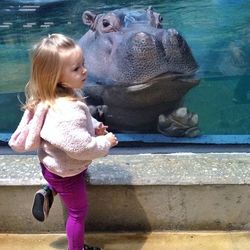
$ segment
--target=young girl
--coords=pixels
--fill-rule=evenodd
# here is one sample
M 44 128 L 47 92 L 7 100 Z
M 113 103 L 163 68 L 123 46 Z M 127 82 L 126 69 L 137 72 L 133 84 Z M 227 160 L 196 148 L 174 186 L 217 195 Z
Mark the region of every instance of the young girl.
M 84 244 L 84 222 L 87 210 L 87 204 L 86 189 L 84 179 L 85 171 L 93 159 L 106 156 L 110 148 L 114 146 L 118 143 L 114 134 L 106 132 L 106 127 L 92 118 L 88 108 L 79 92 L 82 87 L 87 76 L 87 71 L 84 65 L 84 59 L 83 54 L 79 46 L 71 39 L 60 34 L 53 34 L 41 40 L 34 48 L 32 58 L 32 69 L 30 78 L 25 90 L 26 94 L 26 103 L 24 106 L 25 112 L 17 129 L 13 134 L 8 144 L 15 150 L 19 152 L 37 150 L 43 176 L 47 181 L 53 191 L 59 195 L 67 210 L 68 216 L 66 226 L 66 230 L 69 250 L 100 250 L 100 248 L 90 247 Z

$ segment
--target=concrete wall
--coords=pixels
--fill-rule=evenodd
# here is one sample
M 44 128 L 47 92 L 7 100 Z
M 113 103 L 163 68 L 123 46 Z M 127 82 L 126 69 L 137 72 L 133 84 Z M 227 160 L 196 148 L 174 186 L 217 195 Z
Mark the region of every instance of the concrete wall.
M 240 230 L 249 229 L 250 221 L 250 158 L 248 153 L 226 154 L 202 154 L 152 154 L 112 155 L 92 163 L 88 171 L 89 211 L 86 226 L 87 231 L 134 231 L 171 230 L 175 229 L 182 230 L 228 230 L 235 229 Z M 38 222 L 31 216 L 31 206 L 35 191 L 45 182 L 40 173 L 36 156 L 32 155 L 0 155 L 0 232 L 63 232 L 66 218 L 66 213 L 60 201 L 56 198 L 47 221 L 43 223 Z

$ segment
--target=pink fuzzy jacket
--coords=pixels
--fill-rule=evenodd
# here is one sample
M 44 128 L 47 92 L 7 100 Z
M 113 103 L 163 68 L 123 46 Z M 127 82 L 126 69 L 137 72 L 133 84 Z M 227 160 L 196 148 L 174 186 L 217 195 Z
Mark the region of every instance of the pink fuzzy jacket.
M 9 144 L 15 151 L 20 152 L 38 150 L 38 159 L 47 167 L 49 171 L 63 177 L 73 176 L 81 172 L 88 167 L 92 160 L 107 155 L 111 146 L 110 143 L 105 136 L 95 136 L 94 126 L 100 124 L 92 117 L 86 104 L 80 101 L 71 101 L 59 98 L 54 106 L 48 109 L 44 104 L 40 103 L 37 107 L 36 111 L 32 112 L 28 110 L 25 111 L 19 125 L 16 130 L 12 135 Z

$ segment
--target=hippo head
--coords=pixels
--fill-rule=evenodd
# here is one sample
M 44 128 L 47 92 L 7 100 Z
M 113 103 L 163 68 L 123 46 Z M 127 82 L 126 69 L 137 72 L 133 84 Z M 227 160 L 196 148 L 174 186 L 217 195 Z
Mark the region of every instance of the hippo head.
M 184 38 L 174 29 L 162 29 L 162 16 L 156 12 L 150 7 L 145 10 L 139 10 L 119 9 L 103 14 L 96 15 L 89 11 L 83 12 L 83 22 L 91 28 L 79 41 L 79 45 L 84 50 L 85 65 L 88 70 L 88 78 L 84 90 L 92 115 L 110 127 L 111 131 L 129 132 L 133 131 L 140 132 L 158 131 L 171 136 L 196 136 L 199 132 L 197 126 L 198 120 L 196 115 L 191 114 L 184 109 L 178 110 L 182 102 L 182 98 L 189 89 L 196 85 L 199 81 L 193 78 L 194 73 L 197 69 L 197 65 L 190 49 Z
M 158 76 L 164 74 L 173 76 L 181 74 L 188 75 L 193 74 L 197 67 L 195 60 L 187 43 L 183 37 L 174 29 L 163 30 L 161 23 L 162 19 L 161 15 L 155 12 L 150 6 L 147 10 L 137 10 L 121 9 L 106 13 L 96 15 L 89 11 L 85 11 L 82 17 L 85 24 L 90 26 L 90 30 L 80 39 L 79 44 L 84 51 L 86 66 L 88 70 L 89 78 L 95 82 L 108 85 L 121 84 L 126 84 L 131 85 L 146 82 Z

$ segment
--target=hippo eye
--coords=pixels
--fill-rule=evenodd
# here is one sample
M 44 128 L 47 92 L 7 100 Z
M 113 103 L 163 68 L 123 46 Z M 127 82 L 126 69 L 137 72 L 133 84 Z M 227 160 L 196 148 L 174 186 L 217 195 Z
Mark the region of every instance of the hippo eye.
M 162 22 L 163 21 L 163 17 L 159 15 L 159 22 Z
M 102 22 L 104 27 L 108 27 L 110 24 L 108 20 L 107 19 L 103 19 L 103 21 Z

